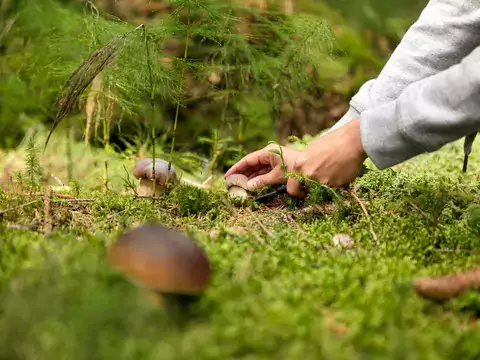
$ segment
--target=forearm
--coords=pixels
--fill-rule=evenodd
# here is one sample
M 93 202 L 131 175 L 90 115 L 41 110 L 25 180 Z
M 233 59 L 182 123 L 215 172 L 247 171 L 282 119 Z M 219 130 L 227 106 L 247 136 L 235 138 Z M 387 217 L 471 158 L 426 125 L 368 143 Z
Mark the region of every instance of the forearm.
M 345 124 L 366 110 L 389 102 L 396 99 L 407 86 L 442 71 L 459 62 L 476 47 L 478 39 L 478 30 L 480 26 L 480 7 L 477 0 L 466 0 L 461 2 L 454 0 L 436 0 L 429 2 L 417 20 L 408 30 L 382 70 L 377 79 L 371 80 L 364 84 L 350 102 L 350 111 L 331 129 L 333 130 Z
M 459 63 L 441 72 L 409 85 L 397 99 L 369 110 L 365 110 L 360 116 L 360 127 L 362 143 L 365 151 L 376 166 L 380 169 L 387 168 L 402 162 L 422 153 L 435 151 L 444 145 L 476 131 L 480 131 L 480 46 Z

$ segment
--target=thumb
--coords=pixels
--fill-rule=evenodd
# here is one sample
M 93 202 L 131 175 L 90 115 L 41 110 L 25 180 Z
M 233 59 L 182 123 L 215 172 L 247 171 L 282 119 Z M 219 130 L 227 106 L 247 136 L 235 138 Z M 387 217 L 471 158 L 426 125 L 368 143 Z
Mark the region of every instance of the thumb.
M 282 184 L 284 176 L 283 172 L 280 167 L 281 166 L 277 166 L 269 172 L 265 174 L 257 176 L 249 180 L 247 184 L 248 189 L 251 190 L 259 189 L 269 185 Z

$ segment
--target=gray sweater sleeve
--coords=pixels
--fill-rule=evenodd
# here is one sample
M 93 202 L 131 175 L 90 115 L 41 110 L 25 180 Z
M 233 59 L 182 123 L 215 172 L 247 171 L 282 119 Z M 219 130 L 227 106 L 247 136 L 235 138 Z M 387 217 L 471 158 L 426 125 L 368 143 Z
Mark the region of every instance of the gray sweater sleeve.
M 444 145 L 476 131 L 480 131 L 480 46 L 479 46 L 460 62 L 443 71 L 414 83 L 405 88 L 397 99 L 363 112 L 360 117 L 360 127 L 362 143 L 368 156 L 379 169 L 384 169 L 402 162 L 422 153 L 435 151 Z
M 408 85 L 442 71 L 459 62 L 479 44 L 480 32 L 480 0 L 430 0 L 418 19 L 408 30 L 384 67 L 378 77 L 365 83 L 351 100 L 349 112 L 332 127 L 330 132 L 357 117 L 364 111 L 389 102 L 397 98 Z

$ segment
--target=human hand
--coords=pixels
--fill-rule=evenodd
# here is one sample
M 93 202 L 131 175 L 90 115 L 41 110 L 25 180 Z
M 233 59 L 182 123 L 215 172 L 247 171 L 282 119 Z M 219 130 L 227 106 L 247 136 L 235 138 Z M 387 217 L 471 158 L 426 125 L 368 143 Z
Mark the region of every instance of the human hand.
M 367 157 L 362 145 L 360 133 L 360 120 L 357 118 L 341 127 L 311 142 L 296 160 L 293 170 L 307 177 L 312 178 L 325 185 L 336 187 L 340 187 L 348 184 L 354 180 L 359 174 L 363 164 Z M 287 183 L 287 191 L 290 195 L 295 196 L 302 197 L 306 195 L 304 187 L 296 180 L 290 176 Z
M 244 157 L 229 169 L 224 176 L 225 178 L 233 174 L 243 174 L 249 179 L 248 186 L 249 190 L 258 189 L 270 185 L 281 184 L 285 182 L 285 175 L 282 166 L 282 158 L 277 154 L 270 152 L 270 150 L 279 150 L 279 146 L 271 144 L 262 149 L 249 154 Z M 287 171 L 291 171 L 295 165 L 296 159 L 301 153 L 301 151 L 281 146 L 282 152 Z

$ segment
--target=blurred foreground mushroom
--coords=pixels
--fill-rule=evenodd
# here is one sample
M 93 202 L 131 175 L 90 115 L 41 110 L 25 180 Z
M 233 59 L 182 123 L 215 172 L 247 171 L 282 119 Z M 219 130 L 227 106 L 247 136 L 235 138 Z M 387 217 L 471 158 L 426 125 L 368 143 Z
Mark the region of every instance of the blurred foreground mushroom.
M 115 244 L 110 247 L 108 255 L 109 262 L 113 267 L 126 275 L 131 281 L 152 292 L 158 296 L 157 300 L 167 305 L 185 305 L 196 299 L 205 289 L 209 285 L 211 274 L 210 264 L 202 248 L 191 239 L 182 233 L 166 227 L 158 223 L 148 223 L 127 231 L 118 238 Z
M 419 278 L 414 281 L 414 287 L 416 291 L 420 296 L 434 300 L 441 301 L 449 300 L 460 295 L 469 290 L 480 290 L 480 267 L 475 268 L 461 273 L 435 277 L 431 277 Z
M 241 174 L 233 174 L 225 179 L 229 197 L 236 199 L 243 200 L 248 197 L 247 188 L 248 178 Z
M 134 169 L 133 174 L 135 178 L 140 179 L 140 183 L 137 191 L 139 196 L 160 196 L 165 190 L 166 186 L 167 174 L 169 174 L 168 179 L 168 184 L 174 184 L 177 180 L 175 169 L 172 165 L 168 173 L 168 162 L 162 159 L 156 158 L 155 161 L 155 176 L 153 176 L 153 163 L 152 159 L 148 158 L 137 162 Z M 155 192 L 154 189 L 154 182 L 155 184 Z

